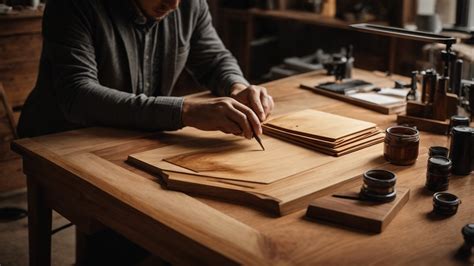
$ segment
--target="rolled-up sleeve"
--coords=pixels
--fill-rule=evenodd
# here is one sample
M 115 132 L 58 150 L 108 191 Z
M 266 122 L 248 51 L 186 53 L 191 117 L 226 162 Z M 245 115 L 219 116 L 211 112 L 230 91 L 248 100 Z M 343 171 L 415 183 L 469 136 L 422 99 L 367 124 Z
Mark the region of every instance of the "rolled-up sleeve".
M 153 97 L 120 91 L 116 89 L 103 86 L 99 83 L 93 36 L 94 20 L 87 7 L 82 1 L 61 0 L 49 0 L 45 12 L 43 26 L 44 48 L 44 58 L 52 67 L 51 79 L 53 80 L 53 89 L 60 108 L 67 120 L 77 124 L 87 126 L 96 125 L 122 127 L 150 130 L 174 130 L 182 127 L 181 113 L 183 101 L 182 97 Z
M 193 72 L 197 79 L 204 85 L 210 88 L 215 95 L 222 96 L 228 96 L 230 93 L 230 89 L 233 84 L 238 83 L 249 85 L 248 81 L 243 76 L 243 74 L 236 60 L 232 55 L 225 47 L 212 24 L 212 20 L 206 0 L 198 0 L 199 4 L 199 13 L 197 17 L 197 22 L 191 40 L 191 49 L 187 64 L 189 69 Z

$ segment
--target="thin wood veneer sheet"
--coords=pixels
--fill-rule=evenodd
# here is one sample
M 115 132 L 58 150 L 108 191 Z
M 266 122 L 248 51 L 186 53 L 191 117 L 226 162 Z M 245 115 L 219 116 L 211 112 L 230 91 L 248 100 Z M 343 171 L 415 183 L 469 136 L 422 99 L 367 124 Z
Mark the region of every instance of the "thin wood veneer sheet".
M 368 131 L 365 131 L 361 134 L 355 134 L 353 138 L 349 138 L 342 142 L 330 142 L 328 141 L 315 139 L 310 137 L 304 136 L 289 132 L 284 131 L 276 128 L 268 127 L 264 127 L 264 134 L 275 137 L 284 139 L 289 138 L 297 140 L 301 140 L 303 142 L 312 143 L 326 148 L 335 149 L 346 146 L 352 143 L 367 139 L 380 134 L 381 132 L 379 129 L 375 128 Z
M 357 151 L 361 150 L 384 141 L 384 137 L 381 133 L 381 136 L 372 140 L 370 140 L 359 145 L 353 146 L 354 147 L 349 147 L 343 150 L 333 150 L 329 149 L 321 148 L 312 144 L 308 143 L 301 142 L 301 141 L 288 138 L 285 141 L 299 145 L 306 148 L 310 149 L 333 156 L 337 156 L 336 157 L 348 154 Z
M 311 109 L 307 109 L 302 111 L 292 113 L 278 117 L 266 123 L 266 125 L 285 131 L 328 141 L 335 142 L 341 139 L 358 133 L 367 130 L 377 127 L 374 123 L 358 120 Z
M 164 171 L 168 171 L 231 180 L 268 184 L 291 176 L 324 164 L 333 160 L 333 157 L 329 156 L 273 138 L 262 136 L 262 140 L 266 150 L 262 151 L 256 141 L 242 139 L 217 145 L 210 145 L 204 142 L 200 145 L 198 140 L 192 146 L 178 145 L 172 145 L 136 154 L 130 155 L 128 161 L 147 170 L 160 174 Z

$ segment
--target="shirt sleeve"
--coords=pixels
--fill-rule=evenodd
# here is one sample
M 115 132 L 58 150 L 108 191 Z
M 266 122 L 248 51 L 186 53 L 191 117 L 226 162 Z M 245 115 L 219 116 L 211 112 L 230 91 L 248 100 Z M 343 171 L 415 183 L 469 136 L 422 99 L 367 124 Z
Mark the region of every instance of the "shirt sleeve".
M 59 107 L 68 121 L 86 126 L 96 125 L 131 128 L 149 130 L 175 130 L 183 127 L 181 116 L 183 97 L 152 97 L 142 94 L 138 95 L 103 86 L 99 83 L 97 66 L 93 41 L 94 17 L 91 13 L 94 7 L 88 7 L 88 1 L 54 0 L 49 0 L 46 8 L 43 22 L 44 52 L 44 58 L 52 67 L 51 79 L 53 80 L 53 88 Z
M 191 40 L 191 49 L 187 64 L 188 67 L 202 84 L 210 88 L 215 95 L 222 96 L 226 96 L 230 95 L 230 89 L 233 84 L 238 83 L 249 85 L 249 82 L 244 78 L 241 70 L 236 60 L 232 55 L 225 47 L 212 24 L 212 20 L 206 0 L 199 0 L 199 12 L 197 18 L 197 22 Z

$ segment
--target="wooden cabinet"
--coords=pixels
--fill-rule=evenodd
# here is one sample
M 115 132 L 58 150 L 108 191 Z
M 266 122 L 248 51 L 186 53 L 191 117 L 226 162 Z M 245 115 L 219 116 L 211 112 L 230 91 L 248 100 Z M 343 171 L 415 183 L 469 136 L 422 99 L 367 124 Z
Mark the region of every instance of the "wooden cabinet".
M 353 23 L 335 17 L 302 10 L 303 0 L 277 0 L 274 5 L 275 9 L 264 9 L 264 3 L 254 8 L 242 9 L 229 8 L 224 5 L 214 3 L 218 31 L 225 44 L 237 59 L 246 77 L 258 81 L 260 76 L 268 70 L 268 65 L 261 67 L 261 62 L 270 62 L 274 65 L 279 63 L 286 57 L 307 55 L 321 48 L 326 51 L 333 52 L 338 48 L 353 43 L 357 67 L 372 70 L 386 70 L 397 73 L 404 73 L 412 67 L 407 65 L 404 59 L 414 57 L 412 45 L 395 39 L 356 32 L 348 26 Z M 391 0 L 383 3 L 384 7 L 380 7 L 382 15 L 369 22 L 371 23 L 401 27 L 414 19 L 414 1 L 404 0 Z M 353 4 L 363 2 L 358 0 L 337 1 L 337 9 L 338 13 L 351 8 Z M 257 46 L 263 43 L 264 39 L 270 40 L 269 36 L 273 36 L 276 41 L 272 44 L 275 49 L 268 46 L 262 49 Z M 334 10 L 325 13 L 334 14 Z M 381 3 L 375 0 L 375 5 Z
M 26 10 L 10 15 L 0 15 L 0 84 L 2 84 L 9 108 L 13 109 L 13 116 L 14 124 L 16 124 L 23 104 L 36 82 L 42 43 L 41 29 L 42 11 L 32 11 Z M 10 143 L 14 138 L 11 125 L 10 120 L 6 115 L 5 103 L 0 101 L 0 193 L 9 191 L 19 189 L 25 186 L 25 180 L 21 170 L 21 159 L 17 155 L 10 151 Z
M 42 11 L 25 11 L 18 14 L 0 16 L 0 80 L 4 85 L 5 90 L 11 105 L 14 110 L 20 109 L 29 93 L 34 86 L 36 81 L 42 42 L 41 31 L 41 25 Z

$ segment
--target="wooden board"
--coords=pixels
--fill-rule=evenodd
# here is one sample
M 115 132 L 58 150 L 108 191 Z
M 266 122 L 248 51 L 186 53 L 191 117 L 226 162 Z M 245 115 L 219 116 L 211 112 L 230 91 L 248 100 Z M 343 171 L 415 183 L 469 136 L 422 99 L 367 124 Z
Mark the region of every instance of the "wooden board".
M 371 232 L 381 233 L 388 225 L 409 199 L 409 188 L 397 187 L 397 195 L 394 201 L 387 203 L 381 203 L 348 199 L 340 198 L 330 195 L 319 198 L 310 203 L 307 210 L 306 217 L 313 219 L 319 219 L 328 221 Z M 357 197 L 360 190 L 360 186 L 352 189 L 346 192 L 339 192 L 333 193 L 339 195 L 344 195 L 352 197 Z
M 342 185 L 356 177 L 366 170 L 387 164 L 383 157 L 383 145 L 379 144 L 364 149 L 338 158 L 316 152 L 281 141 L 263 135 L 263 141 L 267 147 L 273 147 L 272 143 L 276 143 L 280 147 L 285 147 L 285 160 L 272 160 L 270 155 L 265 155 L 263 159 L 264 163 L 272 166 L 274 174 L 278 174 L 274 167 L 294 169 L 300 168 L 305 170 L 284 178 L 268 183 L 260 182 L 249 182 L 248 180 L 224 179 L 220 176 L 216 177 L 201 175 L 187 169 L 168 163 L 172 170 L 162 170 L 152 163 L 140 160 L 144 156 L 154 156 L 154 161 L 172 156 L 174 152 L 182 155 L 186 149 L 190 150 L 187 141 L 192 141 L 193 145 L 200 146 L 199 141 L 192 138 L 186 140 L 186 135 L 178 132 L 168 135 L 167 139 L 173 140 L 167 142 L 168 146 L 140 153 L 129 155 L 127 161 L 141 169 L 161 176 L 167 188 L 174 190 L 196 193 L 239 202 L 254 206 L 278 215 L 282 215 L 305 207 L 316 195 L 322 195 L 326 190 Z M 216 133 L 199 133 L 204 142 L 213 142 L 217 136 L 222 140 L 228 138 L 237 139 L 257 149 L 258 147 L 255 141 L 242 140 L 238 138 Z M 254 164 L 255 160 L 245 158 L 252 166 L 259 165 Z M 290 150 L 298 151 L 302 154 L 291 155 Z M 346 165 L 351 165 L 350 169 L 341 166 Z M 219 142 L 221 147 L 223 142 Z M 181 145 L 173 145 L 177 143 Z
M 305 207 L 315 198 L 323 195 L 329 190 L 339 187 L 352 180 L 359 178 L 361 173 L 370 169 L 384 167 L 389 164 L 384 160 L 382 155 L 383 151 L 383 145 L 379 144 L 341 157 L 336 157 L 326 156 L 332 160 L 315 168 L 270 184 L 261 184 L 229 180 L 165 171 L 161 174 L 168 189 L 176 190 L 210 196 L 242 203 L 253 206 L 277 215 L 284 215 Z M 347 169 L 346 165 L 351 165 L 351 169 Z
M 204 138 L 193 141 L 192 145 L 186 142 L 168 146 L 148 151 L 130 155 L 128 161 L 157 173 L 164 171 L 170 171 L 229 180 L 234 180 L 265 184 L 271 183 L 321 165 L 333 159 L 329 156 L 270 137 L 262 136 L 262 140 L 267 150 L 262 151 L 255 140 L 248 140 L 231 136 L 226 136 L 222 134 L 220 140 Z
M 305 81 L 300 84 L 300 88 L 304 89 L 309 90 L 318 94 L 322 95 L 341 101 L 351 104 L 383 114 L 395 114 L 404 113 L 406 104 L 404 103 L 406 102 L 394 104 L 388 105 L 383 105 L 377 104 L 341 94 L 331 92 L 317 87 L 318 84 L 326 82 L 334 81 L 334 76 L 327 76 L 318 80 L 310 81 Z M 407 79 L 400 76 L 395 75 L 392 77 L 386 77 L 383 73 L 379 72 L 371 72 L 359 70 L 354 72 L 354 79 L 359 79 L 369 81 L 376 86 L 381 87 L 392 87 L 395 78 L 398 80 L 405 80 Z
M 443 121 L 441 121 L 430 119 L 418 117 L 405 115 L 398 115 L 397 118 L 397 122 L 399 125 L 403 124 L 407 124 L 411 126 L 416 126 L 418 130 L 423 131 L 431 132 L 433 133 L 446 135 L 449 127 L 449 120 Z
M 337 115 L 312 109 L 306 109 L 306 110 L 295 112 L 275 118 L 265 123 L 265 126 L 270 126 L 288 132 L 333 142 L 346 138 L 358 133 L 373 129 L 376 125 L 373 123 Z
M 320 144 L 313 139 L 305 139 L 298 136 L 293 135 L 289 135 L 284 132 L 273 131 L 273 129 L 269 128 L 265 128 L 263 132 L 267 135 L 282 139 L 282 140 L 311 149 L 334 156 L 341 156 L 357 150 L 359 150 L 375 144 L 383 142 L 384 138 L 384 134 L 378 130 L 373 133 L 369 135 L 363 135 L 363 138 L 358 139 L 349 141 L 343 145 L 336 147 L 328 147 Z
M 309 137 L 289 132 L 286 132 L 282 130 L 277 128 L 273 128 L 272 126 L 268 125 L 264 125 L 263 128 L 264 134 L 270 135 L 273 134 L 278 135 L 278 134 L 287 136 L 289 138 L 297 138 L 303 141 L 306 140 L 313 143 L 326 147 L 333 148 L 337 148 L 359 140 L 363 139 L 377 135 L 380 131 L 379 129 L 375 128 L 371 130 L 362 132 L 362 133 L 353 135 L 352 138 L 349 138 L 342 142 L 340 141 L 333 142 L 329 141 L 316 139 Z
M 405 104 L 399 104 L 387 106 L 375 104 L 370 102 L 365 101 L 355 98 L 340 94 L 331 92 L 326 90 L 315 87 L 315 85 L 301 84 L 300 87 L 306 89 L 308 89 L 316 93 L 333 98 L 339 100 L 358 106 L 384 114 L 396 114 L 404 112 Z
M 318 151 L 333 156 L 341 156 L 367 147 L 382 142 L 384 137 L 374 123 L 364 121 L 319 111 L 312 109 L 308 109 L 291 113 L 273 119 L 263 125 L 264 134 L 292 143 Z

